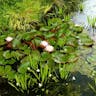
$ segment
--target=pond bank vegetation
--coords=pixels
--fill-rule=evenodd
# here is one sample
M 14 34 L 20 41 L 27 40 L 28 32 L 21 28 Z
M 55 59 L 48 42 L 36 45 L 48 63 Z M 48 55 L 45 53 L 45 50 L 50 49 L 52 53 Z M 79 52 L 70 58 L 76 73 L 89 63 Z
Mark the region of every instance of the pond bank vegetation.
M 71 15 L 70 14 L 78 9 L 79 0 L 67 0 L 69 1 L 63 0 L 40 0 L 42 1 L 36 0 L 10 0 L 12 1 L 6 0 L 0 0 L 0 17 L 1 15 L 0 22 L 0 76 L 5 79 L 8 83 L 9 84 L 19 92 L 17 93 L 36 95 L 40 96 L 49 95 L 53 96 L 53 94 L 55 90 L 51 91 L 51 87 L 55 87 L 59 84 L 63 84 L 64 86 L 62 87 L 66 86 L 67 82 L 70 82 L 76 80 L 77 79 L 73 76 L 71 81 L 69 79 L 72 75 L 71 71 L 77 63 L 79 58 L 80 58 L 80 54 L 76 51 L 78 51 L 80 46 L 92 47 L 94 43 L 86 33 L 84 33 L 83 27 L 75 24 L 70 20 Z M 61 96 L 61 93 L 58 93 L 58 96 Z

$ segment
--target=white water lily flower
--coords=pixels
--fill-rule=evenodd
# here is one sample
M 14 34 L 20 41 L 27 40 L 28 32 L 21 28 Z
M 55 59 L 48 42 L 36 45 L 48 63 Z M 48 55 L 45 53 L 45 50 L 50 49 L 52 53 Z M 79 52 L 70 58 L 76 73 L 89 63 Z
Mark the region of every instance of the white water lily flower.
M 36 72 L 40 72 L 40 69 L 37 69 Z
M 42 83 L 39 83 L 38 86 L 41 87 L 42 87 Z
M 10 42 L 14 39 L 13 38 L 8 36 L 5 40 L 8 42 Z
M 72 79 L 74 82 L 76 80 L 75 76 L 73 76 Z
M 44 50 L 48 52 L 53 52 L 54 51 L 54 47 L 50 45 L 46 46 Z
M 40 45 L 43 49 L 44 48 L 47 46 L 48 46 L 48 42 L 46 41 L 41 41 Z

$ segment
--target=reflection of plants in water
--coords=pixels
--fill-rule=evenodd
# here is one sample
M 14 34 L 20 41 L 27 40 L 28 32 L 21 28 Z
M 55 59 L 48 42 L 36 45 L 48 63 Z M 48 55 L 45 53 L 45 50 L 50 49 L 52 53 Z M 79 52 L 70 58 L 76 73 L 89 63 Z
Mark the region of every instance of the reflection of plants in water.
M 50 83 L 49 86 L 46 87 L 49 87 L 49 94 L 45 96 L 49 96 L 50 95 L 50 96 L 81 96 L 81 93 L 80 93 L 80 86 L 78 87 L 78 85 L 76 85 L 76 90 L 74 90 L 74 87 L 73 87 L 74 85 L 72 83 L 69 82 L 69 83 L 65 83 L 65 81 L 62 82 L 57 82 L 57 83 Z M 77 90 L 77 91 L 76 91 Z
M 96 94 L 96 88 L 94 86 L 89 83 L 89 86 L 94 93 Z
M 94 85 L 90 83 L 89 84 L 90 89 L 96 94 L 96 73 L 95 69 L 92 73 L 92 77 L 94 80 L 95 85 L 94 83 Z
M 81 2 L 81 4 L 79 4 L 79 8 L 80 12 L 82 12 L 84 8 L 84 6 Z

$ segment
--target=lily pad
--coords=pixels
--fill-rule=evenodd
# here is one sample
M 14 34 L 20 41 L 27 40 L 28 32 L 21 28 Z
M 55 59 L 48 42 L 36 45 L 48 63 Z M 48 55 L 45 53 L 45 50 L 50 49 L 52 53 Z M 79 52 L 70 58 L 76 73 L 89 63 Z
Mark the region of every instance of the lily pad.
M 72 29 L 73 31 L 77 33 L 81 33 L 83 31 L 83 27 L 79 26 L 74 26 Z
M 3 57 L 6 59 L 8 59 L 12 57 L 11 54 L 12 53 L 8 50 L 3 53 Z
M 6 36 L 7 35 L 3 35 L 1 36 L 0 37 L 0 46 L 6 44 L 5 40 Z
M 18 69 L 18 72 L 23 74 L 27 72 L 27 68 L 31 65 L 30 64 L 29 62 L 24 62 L 26 63 L 21 64 Z
M 0 66 L 0 76 L 4 76 L 5 75 L 4 66 Z
M 57 42 L 57 45 L 61 47 L 63 47 L 65 45 L 66 41 L 67 40 L 63 38 L 59 38 Z
M 53 54 L 52 55 L 54 62 L 59 63 L 64 63 L 68 62 L 68 58 L 69 58 L 68 54 L 64 54 L 57 52 Z
M 93 45 L 94 44 L 93 40 L 85 33 L 83 33 L 79 35 L 80 39 L 82 45 L 87 46 L 88 46 L 88 47 Z
M 83 38 L 81 41 L 82 45 L 87 46 L 89 47 L 93 45 L 93 40 L 89 38 Z
M 65 53 L 71 53 L 75 51 L 75 48 L 71 46 L 64 46 L 62 51 L 61 49 L 60 52 Z
M 77 61 L 79 57 L 75 54 L 69 54 L 68 62 L 72 63 Z
M 92 63 L 93 65 L 96 61 L 96 54 L 91 56 L 90 56 L 87 58 L 88 62 Z
M 46 52 L 42 52 L 41 56 L 40 61 L 46 61 L 51 58 L 51 57 L 50 53 Z
M 78 40 L 74 37 L 69 36 L 67 39 L 66 44 L 67 45 L 74 46 L 72 47 L 77 47 L 78 45 Z

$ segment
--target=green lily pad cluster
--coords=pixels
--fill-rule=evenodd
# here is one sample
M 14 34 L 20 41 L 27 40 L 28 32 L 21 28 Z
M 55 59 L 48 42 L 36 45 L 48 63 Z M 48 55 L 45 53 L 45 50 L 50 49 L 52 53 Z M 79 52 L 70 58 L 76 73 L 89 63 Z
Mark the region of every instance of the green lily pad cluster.
M 88 46 L 92 46 L 93 44 L 93 40 L 91 38 L 90 39 L 88 35 L 85 34 L 87 33 L 82 33 L 84 34 L 80 34 L 81 41 L 80 42 L 81 44 L 88 47 Z
M 22 90 L 21 91 L 30 89 L 31 87 L 32 89 L 39 86 L 38 84 L 41 83 L 42 85 L 42 87 L 49 82 L 49 84 L 51 80 L 53 82 L 57 81 L 57 82 L 61 79 L 66 79 L 72 67 L 72 63 L 74 66 L 74 64 L 78 59 L 79 56 L 76 53 L 77 48 L 78 50 L 78 37 L 77 39 L 78 31 L 76 34 L 76 31 L 70 29 L 72 28 L 69 27 L 74 26 L 68 23 L 62 22 L 57 23 L 56 21 L 56 24 L 47 26 L 41 26 L 40 30 L 36 30 L 32 29 L 31 31 L 23 32 L 18 31 L 15 33 L 13 32 L 3 33 L 0 39 L 2 42 L 0 46 L 0 73 L 1 71 L 0 75 L 3 77 L 8 79 L 8 82 L 18 90 Z M 54 47 L 54 51 L 51 53 L 47 52 L 42 48 L 40 48 L 40 42 L 42 41 L 45 40 L 51 45 Z M 9 35 L 10 36 L 14 39 L 12 41 L 8 42 L 7 43 L 6 39 Z M 51 77 L 50 78 L 50 73 L 53 76 Z M 71 66 L 70 68 L 68 67 L 67 69 L 67 66 Z M 56 75 L 57 73 L 58 77 Z M 9 47 L 7 46 L 10 45 Z M 63 73 L 65 72 L 66 74 Z M 54 79 L 55 77 L 55 81 Z

